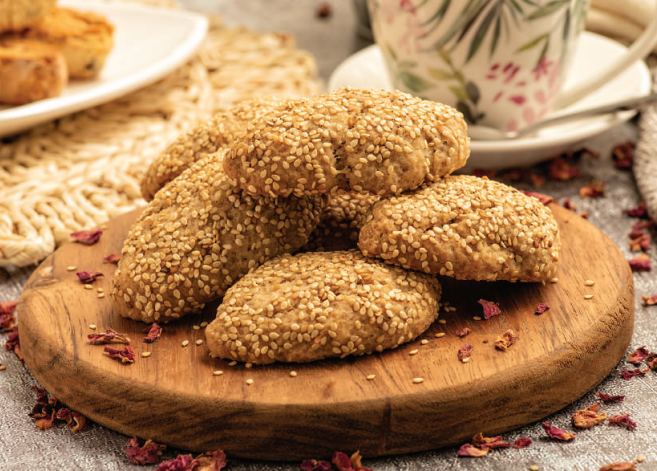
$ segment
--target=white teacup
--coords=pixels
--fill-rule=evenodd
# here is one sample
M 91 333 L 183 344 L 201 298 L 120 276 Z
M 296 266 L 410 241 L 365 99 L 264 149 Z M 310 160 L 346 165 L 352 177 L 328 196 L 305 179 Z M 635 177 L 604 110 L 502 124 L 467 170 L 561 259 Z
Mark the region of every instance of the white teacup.
M 550 111 L 569 105 L 616 77 L 632 63 L 647 55 L 657 41 L 657 15 L 623 56 L 611 63 L 600 73 L 569 90 L 562 89 L 577 43 L 577 39 L 584 27 L 588 0 L 510 0 L 368 0 L 374 37 L 384 56 L 390 77 L 395 88 L 421 97 L 453 106 L 463 113 L 470 123 L 481 124 L 508 131 L 520 129 L 540 119 Z

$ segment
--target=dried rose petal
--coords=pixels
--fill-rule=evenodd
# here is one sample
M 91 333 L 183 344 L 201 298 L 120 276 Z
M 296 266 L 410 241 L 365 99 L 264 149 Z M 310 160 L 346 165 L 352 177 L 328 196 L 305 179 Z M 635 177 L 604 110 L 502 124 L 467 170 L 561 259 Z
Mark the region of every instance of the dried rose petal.
M 330 462 L 326 461 L 320 461 L 313 459 L 303 460 L 300 466 L 302 470 L 307 471 L 331 471 L 332 467 Z
M 371 468 L 363 467 L 361 462 L 362 458 L 359 451 L 354 452 L 350 457 L 350 460 L 352 464 L 354 471 L 373 471 Z
M 563 430 L 558 428 L 551 425 L 551 422 L 547 421 L 542 423 L 542 426 L 548 436 L 552 438 L 564 441 L 568 441 L 572 440 L 576 437 L 577 433 L 569 433 Z
M 604 192 L 605 182 L 594 182 L 589 185 L 581 187 L 579 190 L 579 195 L 583 198 L 590 197 L 594 198 L 598 198 L 604 196 Z
M 550 309 L 549 305 L 547 303 L 543 302 L 538 304 L 535 310 L 535 314 L 538 315 L 539 315 L 545 312 Z
M 538 188 L 543 187 L 546 181 L 545 177 L 539 175 L 533 174 L 530 175 L 530 180 L 532 184 L 535 188 Z
M 621 426 L 626 428 L 629 430 L 633 430 L 637 428 L 637 424 L 631 420 L 628 412 L 623 414 L 615 415 L 609 417 L 609 424 L 614 425 Z
M 657 304 L 657 293 L 656 295 L 648 296 L 643 295 L 641 298 L 645 305 L 653 305 Z
M 599 471 L 637 471 L 635 466 L 636 462 L 616 462 L 601 467 Z
M 564 199 L 562 206 L 566 209 L 573 211 L 576 209 L 577 209 L 577 205 L 576 205 L 572 203 L 570 198 L 565 198 L 567 199 Z
M 496 176 L 497 172 L 495 169 L 484 169 L 476 168 L 478 169 L 473 169 L 473 175 L 479 178 L 488 177 L 486 178 L 492 179 Z
M 9 333 L 5 344 L 5 348 L 10 351 L 13 351 L 20 361 L 23 361 L 22 350 L 21 351 L 19 336 L 18 331 L 18 327 L 13 327 Z
M 652 353 L 647 350 L 644 345 L 633 352 L 628 356 L 628 362 L 638 365 L 642 363 L 644 359 L 648 357 Z
M 650 250 L 650 237 L 646 232 L 642 232 L 635 237 L 631 237 L 629 245 L 630 250 L 637 252 L 642 251 L 646 251 Z
M 76 412 L 70 410 L 67 408 L 63 407 L 56 411 L 55 417 L 59 420 L 66 422 L 67 427 L 71 430 L 72 433 L 76 433 L 82 429 L 86 423 L 86 418 L 82 415 Z
M 528 196 L 533 197 L 537 199 L 543 204 L 547 206 L 550 203 L 555 201 L 555 199 L 550 196 L 535 192 L 526 191 L 524 190 L 520 190 L 521 192 L 522 193 Z
M 499 307 L 499 303 L 497 303 L 481 299 L 478 302 L 482 305 L 485 319 L 489 319 L 494 316 L 499 315 L 501 312 Z
M 147 336 L 142 338 L 144 342 L 151 343 L 155 341 L 159 338 L 162 331 L 162 327 L 160 327 L 157 323 L 153 323 L 152 325 L 144 329 L 143 328 L 143 332 L 147 333 Z
M 70 236 L 76 241 L 88 245 L 92 245 L 98 242 L 103 231 L 100 229 L 95 229 L 91 230 L 84 230 L 71 233 Z
M 471 333 L 471 330 L 468 328 L 466 327 L 461 330 L 459 330 L 455 331 L 455 335 L 461 338 L 465 337 L 466 336 Z
M 103 273 L 99 272 L 91 271 L 82 271 L 76 273 L 80 281 L 84 284 L 89 284 L 93 282 L 96 278 L 100 276 L 104 276 Z
M 481 457 L 486 456 L 489 450 L 487 449 L 481 449 L 474 446 L 468 443 L 461 446 L 457 453 L 457 456 L 462 457 Z
M 580 171 L 576 166 L 572 165 L 563 157 L 557 157 L 550 162 L 548 169 L 548 176 L 551 180 L 562 181 L 567 181 L 581 176 L 582 175 Z
M 90 343 L 94 345 L 98 345 L 112 343 L 112 342 L 129 344 L 130 340 L 127 334 L 119 333 L 109 327 L 104 334 L 88 334 L 88 338 Z
M 501 436 L 489 437 L 484 437 L 482 433 L 478 433 L 473 437 L 472 442 L 473 444 L 483 450 L 487 450 L 499 448 L 506 448 L 511 447 L 509 443 L 503 441 Z
M 186 455 L 179 455 L 174 459 L 160 463 L 154 471 L 193 471 L 197 464 L 191 454 Z
M 338 471 L 353 471 L 352 463 L 348 456 L 344 452 L 334 451 L 331 462 L 337 467 Z
M 631 217 L 644 218 L 648 218 L 647 207 L 646 209 L 646 204 L 643 200 L 634 208 L 623 210 L 623 213 L 626 214 Z
M 495 342 L 495 347 L 500 350 L 505 351 L 513 344 L 517 341 L 517 337 L 511 328 L 509 329 L 500 336 L 499 336 Z
M 332 14 L 332 8 L 330 4 L 325 2 L 317 6 L 316 11 L 316 15 L 317 17 L 322 19 L 330 17 Z
M 123 349 L 114 348 L 109 346 L 104 347 L 104 352 L 108 354 L 111 358 L 119 360 L 123 363 L 134 363 L 135 357 L 134 351 L 128 345 Z
M 623 402 L 625 396 L 621 395 L 611 395 L 603 393 L 598 392 L 594 393 L 599 397 L 602 402 L 607 403 L 612 403 Z
M 616 145 L 612 150 L 612 159 L 613 159 L 615 168 L 622 170 L 628 170 L 632 168 L 634 158 L 633 154 L 634 148 L 634 142 L 629 141 Z
M 136 436 L 128 440 L 125 451 L 131 461 L 136 464 L 141 465 L 158 463 L 160 460 L 158 453 L 162 448 L 156 443 L 151 440 L 141 440 Z
M 458 355 L 458 360 L 462 361 L 470 357 L 473 349 L 473 345 L 471 344 L 464 344 L 460 346 L 457 356 Z
M 519 449 L 525 448 L 531 445 L 532 444 L 532 440 L 528 438 L 524 437 L 517 438 L 513 446 L 514 448 Z
M 226 456 L 223 450 L 219 449 L 211 452 L 206 452 L 202 454 L 197 456 L 194 461 L 198 462 L 198 471 L 219 471 L 227 465 Z
M 621 377 L 626 380 L 628 380 L 636 376 L 645 376 L 646 372 L 650 370 L 647 369 L 643 370 L 639 369 L 635 369 L 633 370 L 625 370 L 621 371 Z
M 14 313 L 16 307 L 18 303 L 17 301 L 9 301 L 0 303 L 0 331 L 8 331 L 12 329 L 16 326 L 16 319 Z
M 647 366 L 648 366 L 650 370 L 654 370 L 657 369 L 657 353 L 652 353 L 647 357 L 645 358 L 645 362 Z
M 608 415 L 604 412 L 600 413 L 598 404 L 596 403 L 582 410 L 577 410 L 575 414 L 572 417 L 572 423 L 574 427 L 587 429 L 605 421 Z
M 633 272 L 646 271 L 651 271 L 651 260 L 645 253 L 639 256 L 628 260 L 628 262 Z
M 103 263 L 112 263 L 117 264 L 121 258 L 121 255 L 117 253 L 112 253 L 107 256 L 103 258 Z

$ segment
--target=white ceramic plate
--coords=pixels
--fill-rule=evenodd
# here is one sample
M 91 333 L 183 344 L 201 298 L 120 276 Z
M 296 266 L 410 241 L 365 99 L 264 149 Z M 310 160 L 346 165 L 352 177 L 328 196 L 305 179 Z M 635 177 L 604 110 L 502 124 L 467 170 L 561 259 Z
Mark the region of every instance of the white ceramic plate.
M 61 116 L 106 102 L 153 83 L 181 65 L 194 54 L 206 35 L 207 29 L 207 19 L 199 14 L 182 10 L 164 9 L 124 3 L 104 3 L 87 0 L 59 0 L 58 5 L 85 11 L 92 11 L 105 16 L 115 27 L 114 36 L 115 44 L 99 77 L 89 81 L 71 81 L 59 97 L 39 101 L 26 105 L 0 108 L 0 136 L 8 135 Z
M 507 141 L 471 141 L 471 154 L 466 170 L 476 168 L 505 168 L 531 165 L 558 155 L 562 152 L 577 147 L 581 142 L 633 117 L 635 112 L 627 111 L 622 113 L 592 118 L 547 128 L 534 135 Z M 329 90 L 350 86 L 360 88 L 377 88 L 392 89 L 379 46 L 373 45 L 358 52 L 348 58 L 336 68 L 329 80 Z M 616 78 L 578 102 L 565 109 L 559 110 L 559 114 L 571 109 L 582 109 L 646 95 L 650 92 L 652 84 L 650 72 L 643 61 L 638 61 Z M 580 38 L 573 67 L 566 81 L 566 87 L 571 87 L 579 80 L 594 74 L 599 70 L 604 59 L 611 59 L 624 53 L 627 49 L 622 45 L 605 37 L 585 31 Z

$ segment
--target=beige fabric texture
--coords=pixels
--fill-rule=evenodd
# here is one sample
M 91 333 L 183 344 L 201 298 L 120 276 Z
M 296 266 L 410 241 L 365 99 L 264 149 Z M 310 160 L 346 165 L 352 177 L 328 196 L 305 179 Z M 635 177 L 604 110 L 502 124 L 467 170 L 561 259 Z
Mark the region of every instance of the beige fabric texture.
M 0 139 L 0 266 L 28 266 L 45 258 L 58 246 L 70 240 L 70 232 L 102 226 L 109 219 L 144 204 L 139 191 L 140 180 L 151 161 L 173 140 L 199 123 L 245 99 L 271 96 L 297 98 L 318 94 L 321 87 L 314 58 L 308 53 L 297 48 L 293 36 L 281 33 L 260 34 L 241 28 L 226 28 L 214 17 L 207 37 L 198 52 L 188 63 L 155 84 L 111 102 L 79 112 L 40 126 L 18 136 Z M 171 6 L 173 2 L 148 0 L 141 3 Z

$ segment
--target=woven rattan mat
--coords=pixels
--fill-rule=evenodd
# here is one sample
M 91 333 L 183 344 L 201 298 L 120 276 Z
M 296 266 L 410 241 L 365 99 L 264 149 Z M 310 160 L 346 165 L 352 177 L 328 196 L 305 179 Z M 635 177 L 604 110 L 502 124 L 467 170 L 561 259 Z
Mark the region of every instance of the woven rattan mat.
M 298 50 L 291 35 L 277 33 L 261 34 L 247 30 L 223 27 L 218 19 L 212 19 L 209 32 L 197 55 L 184 66 L 157 83 L 117 100 L 40 126 L 17 138 L 0 140 L 0 266 L 27 266 L 45 258 L 60 244 L 69 241 L 71 232 L 101 225 L 109 219 L 143 204 L 139 191 L 140 178 L 150 162 L 177 136 L 197 124 L 245 99 L 268 96 L 297 97 L 314 95 L 320 91 L 315 60 L 308 52 Z M 143 0 L 149 5 L 172 6 L 168 0 Z

